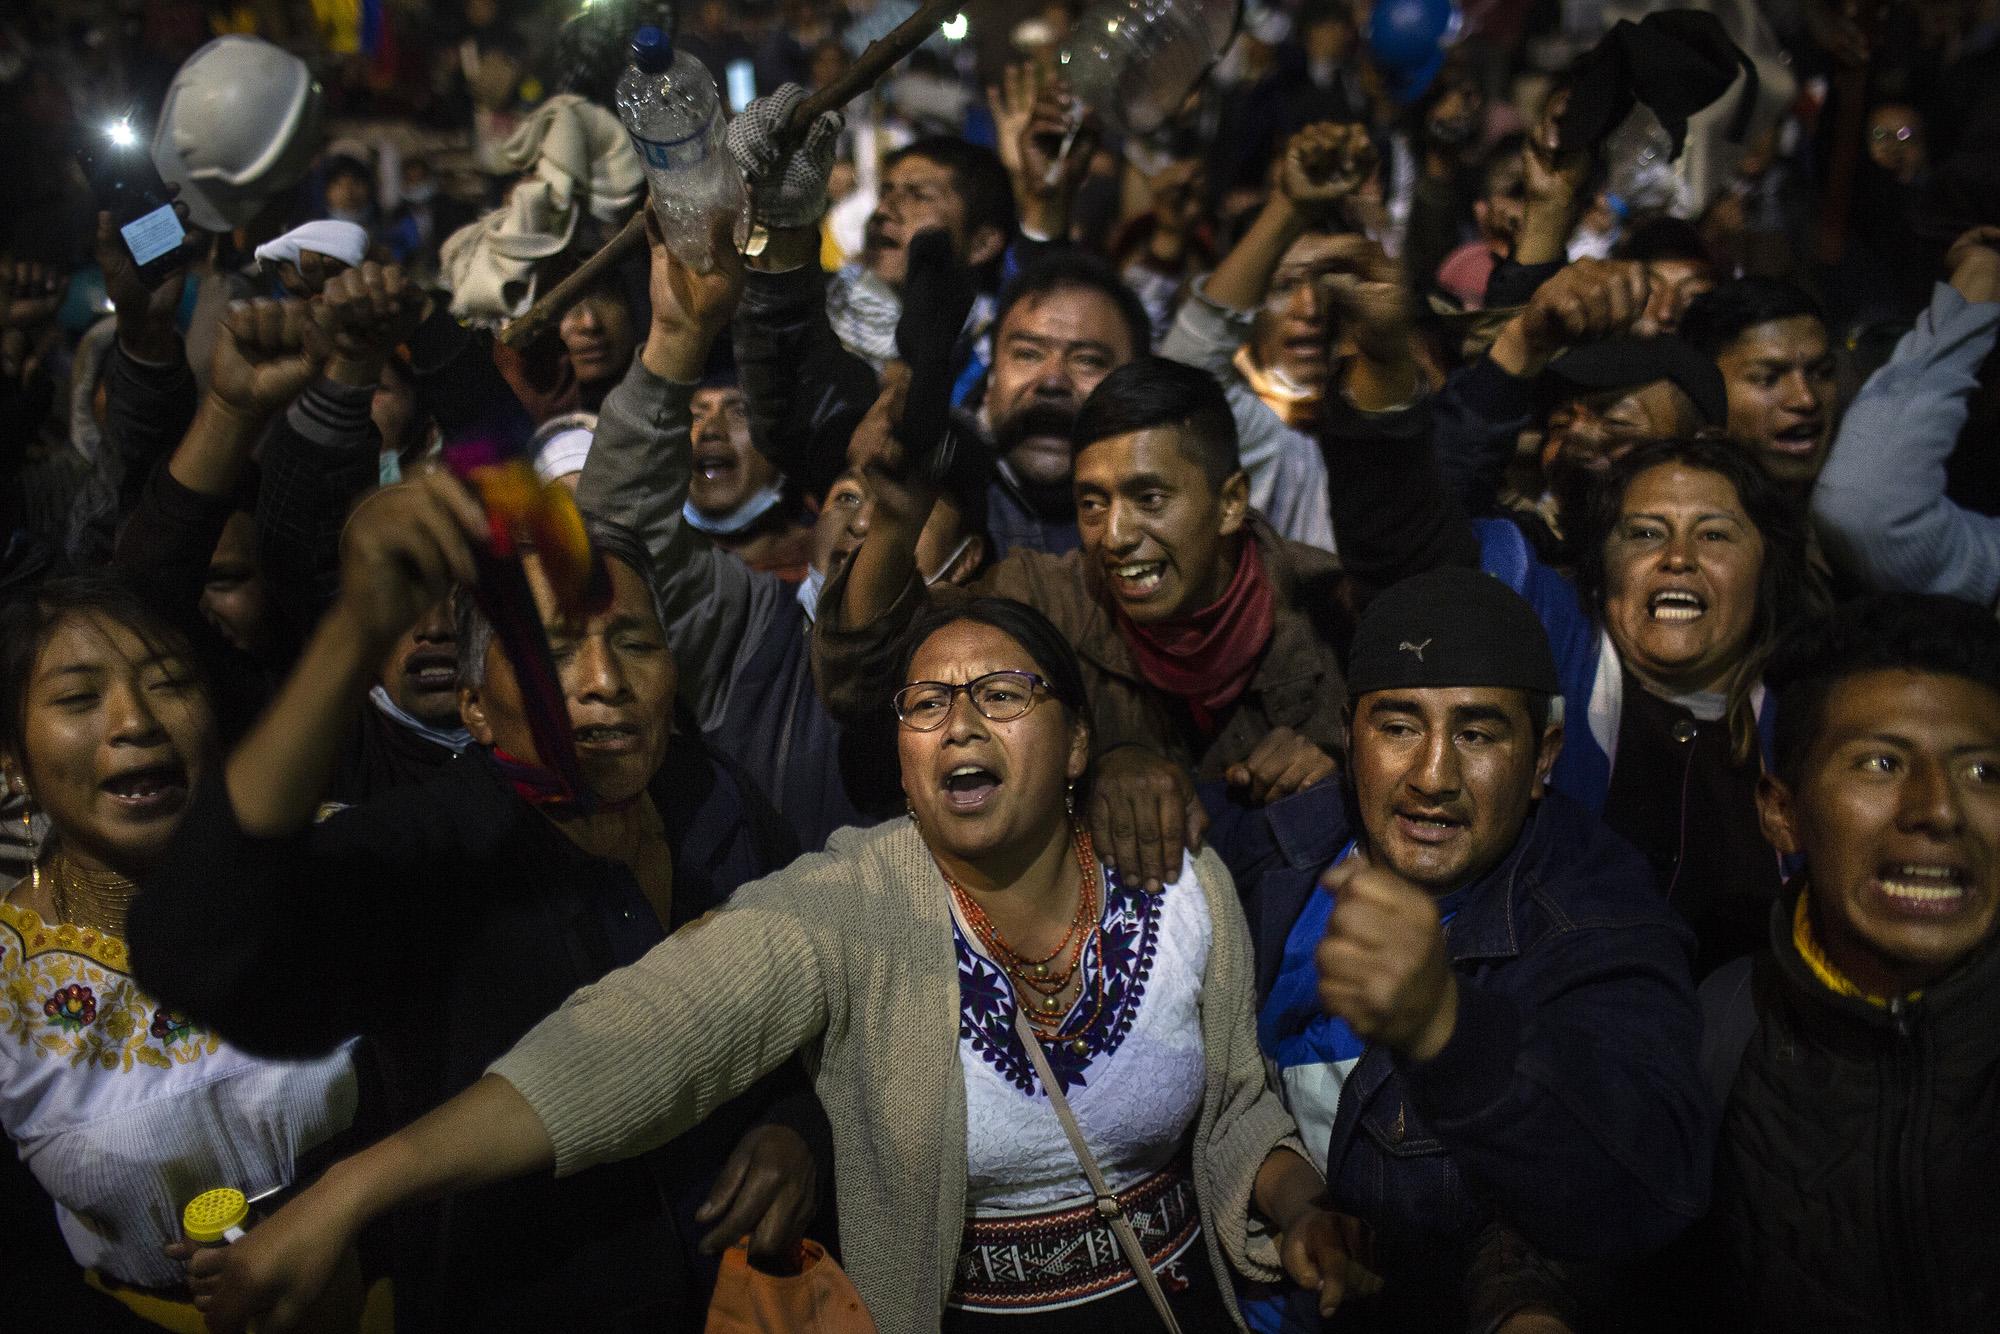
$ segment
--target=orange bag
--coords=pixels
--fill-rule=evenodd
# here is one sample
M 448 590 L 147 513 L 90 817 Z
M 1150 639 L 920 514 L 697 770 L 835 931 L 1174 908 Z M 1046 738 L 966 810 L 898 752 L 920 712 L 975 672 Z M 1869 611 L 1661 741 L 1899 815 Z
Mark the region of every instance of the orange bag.
M 799 1272 L 789 1276 L 772 1275 L 750 1265 L 746 1246 L 740 1243 L 725 1251 L 704 1334 L 877 1334 L 876 1325 L 849 1278 L 821 1246 L 807 1238 L 799 1243 Z

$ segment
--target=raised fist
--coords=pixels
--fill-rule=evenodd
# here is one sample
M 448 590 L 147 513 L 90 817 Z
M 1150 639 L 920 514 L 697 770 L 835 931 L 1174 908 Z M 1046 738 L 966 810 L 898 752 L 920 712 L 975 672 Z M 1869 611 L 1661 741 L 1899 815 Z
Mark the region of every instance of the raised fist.
M 224 405 L 245 416 L 264 417 L 281 411 L 316 377 L 326 358 L 326 346 L 304 301 L 259 299 L 231 303 L 221 320 L 211 366 L 210 393 Z
M 378 365 L 400 343 L 408 338 L 422 318 L 427 302 L 426 294 L 398 266 L 368 262 L 328 279 L 318 297 L 308 303 L 313 322 L 334 357 Z
M 1323 216 L 1362 185 L 1373 174 L 1377 158 L 1365 126 L 1324 122 L 1305 127 L 1290 138 L 1280 159 L 1278 185 L 1284 196 L 1305 212 Z
M 1458 999 L 1457 982 L 1449 966 L 1439 914 L 1433 896 L 1386 868 L 1371 865 L 1358 850 L 1321 877 L 1320 883 L 1335 895 L 1335 905 L 1316 953 L 1319 998 L 1324 1009 L 1346 1021 L 1358 1037 L 1383 1043 L 1402 1056 L 1421 1062 L 1441 1052 L 1455 1025 Z
M 1572 262 L 1542 285 L 1515 320 L 1530 358 L 1542 362 L 1561 349 L 1631 331 L 1640 318 L 1648 313 L 1652 284 L 1644 264 L 1634 261 L 1584 259 Z

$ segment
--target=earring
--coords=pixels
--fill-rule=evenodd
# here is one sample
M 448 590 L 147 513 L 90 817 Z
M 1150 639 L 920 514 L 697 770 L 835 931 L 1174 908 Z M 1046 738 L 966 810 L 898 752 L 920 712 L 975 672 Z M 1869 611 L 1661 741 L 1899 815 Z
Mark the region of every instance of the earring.
M 1071 822 L 1075 822 L 1076 816 L 1074 800 L 1074 791 L 1075 785 L 1073 781 L 1066 786 L 1065 797 L 1065 805 L 1066 813 Z

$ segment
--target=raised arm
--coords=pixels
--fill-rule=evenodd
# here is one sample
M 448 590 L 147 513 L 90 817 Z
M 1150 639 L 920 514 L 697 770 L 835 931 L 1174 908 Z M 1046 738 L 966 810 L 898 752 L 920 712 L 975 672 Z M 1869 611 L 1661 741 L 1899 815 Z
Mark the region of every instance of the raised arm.
M 1522 150 L 1526 197 L 1522 227 L 1511 257 L 1497 265 L 1488 283 L 1484 302 L 1489 309 L 1526 304 L 1537 288 L 1559 271 L 1567 259 L 1567 243 L 1587 198 L 1586 189 L 1596 162 L 1591 151 L 1560 151 L 1556 120 L 1567 106 L 1568 90 L 1558 89 L 1549 96 Z
M 2000 321 L 2000 227 L 1980 227 L 1962 235 L 1949 252 L 1950 283 L 1938 285 L 1931 304 L 1897 346 L 1893 358 L 1870 378 L 1847 412 L 1811 499 L 1813 524 L 1833 557 L 1871 585 L 1884 590 L 1943 593 L 1990 605 L 2000 593 L 2000 518 L 1974 513 L 1954 504 L 1945 494 L 1946 466 L 1966 421 L 1969 398 L 1978 387 L 1977 372 L 1993 348 Z
M 417 479 L 378 492 L 356 512 L 343 542 L 342 592 L 307 644 L 304 652 L 268 711 L 228 759 L 224 780 L 241 829 L 254 838 L 276 838 L 295 833 L 308 825 L 323 795 L 354 716 L 384 658 L 399 638 L 457 585 L 474 581 L 473 547 L 488 531 L 484 512 L 464 486 L 440 470 L 428 470 Z
M 728 323 L 742 284 L 742 268 L 727 259 L 709 274 L 697 274 L 680 263 L 649 225 L 652 317 L 647 339 L 623 381 L 605 398 L 577 494 L 582 509 L 625 526 L 644 540 L 661 594 L 665 625 L 679 671 L 679 695 L 703 726 L 712 725 L 727 695 L 741 650 L 789 592 L 781 582 L 721 553 L 682 517 L 691 473 L 691 399 L 713 340 Z
M 209 390 L 166 466 L 149 479 L 118 543 L 117 564 L 144 587 L 165 613 L 184 621 L 197 613 L 209 561 L 232 510 L 252 451 L 273 420 L 317 373 L 323 358 L 309 343 L 310 322 L 305 302 L 263 300 L 231 304 L 218 329 Z
M 260 482 L 257 501 L 258 558 L 268 585 L 301 640 L 335 598 L 338 589 L 340 533 L 353 504 L 379 481 L 381 438 L 370 412 L 388 358 L 421 318 L 426 298 L 399 268 L 370 263 L 331 278 L 308 309 L 329 353 L 323 374 L 307 387 L 274 423 L 259 453 Z
M 1094 118 L 1075 105 L 1064 83 L 1033 62 L 1024 62 L 1003 68 L 1001 85 L 987 89 L 987 101 L 996 125 L 996 149 L 1011 179 L 1021 237 L 1013 241 L 1017 265 L 1023 267 L 1048 248 L 1068 245 L 1072 206 L 1101 136 Z
M 186 432 L 196 410 L 197 388 L 175 320 L 188 275 L 183 266 L 150 288 L 142 281 L 108 213 L 99 213 L 94 249 L 114 311 L 117 335 L 105 369 L 106 411 L 105 447 L 118 474 L 118 517 L 131 512 L 148 480 Z
M 819 264 L 820 220 L 826 208 L 826 188 L 842 118 L 835 112 L 822 113 L 803 142 L 788 150 L 774 130 L 803 94 L 795 84 L 785 86 L 730 123 L 730 152 L 754 185 L 757 214 L 768 233 L 761 253 L 750 258 L 731 334 L 753 445 L 808 494 L 822 496 L 845 468 L 845 452 L 850 434 L 878 392 L 873 368 L 841 347 L 826 314 L 826 277 Z
M 1663 286 L 1656 292 L 1643 265 L 1633 261 L 1580 260 L 1564 266 L 1536 289 L 1525 307 L 1504 326 L 1488 353 L 1455 374 L 1433 404 L 1433 437 L 1443 477 L 1464 510 L 1477 517 L 1491 511 L 1515 452 L 1518 434 L 1532 422 L 1534 382 L 1556 353 L 1583 343 L 1630 331 L 1643 314 L 1678 316 L 1678 310 L 1662 309 L 1660 303 L 1680 300 L 1677 293 Z
M 1478 549 L 1463 511 L 1442 482 L 1431 444 L 1432 404 L 1410 346 L 1410 297 L 1396 264 L 1366 237 L 1343 238 L 1340 272 L 1328 278 L 1323 286 L 1356 350 L 1338 367 L 1323 406 L 1321 443 L 1325 454 L 1334 529 L 1345 569 L 1378 588 L 1441 564 L 1476 565 Z
M 479 1081 L 412 1125 L 340 1164 L 237 1244 L 204 1252 L 190 1267 L 191 1281 L 214 1330 L 241 1330 L 250 1318 L 279 1327 L 319 1292 L 335 1258 L 373 1218 L 423 1199 L 554 1168 L 559 1176 L 646 1151 L 691 1127 L 811 1042 L 828 1021 L 825 975 L 816 946 L 829 932 L 810 905 L 836 889 L 830 878 L 800 885 L 801 864 L 739 890 L 724 907 L 662 943 L 637 962 L 580 991 L 529 1033 Z

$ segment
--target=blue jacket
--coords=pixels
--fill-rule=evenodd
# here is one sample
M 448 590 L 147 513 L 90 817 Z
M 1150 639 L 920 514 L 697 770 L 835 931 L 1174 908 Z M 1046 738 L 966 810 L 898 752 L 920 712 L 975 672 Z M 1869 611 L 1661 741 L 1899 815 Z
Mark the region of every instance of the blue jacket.
M 1648 1252 L 1670 1240 L 1706 1210 L 1713 1128 L 1698 1061 L 1700 1018 L 1689 973 L 1690 934 L 1660 900 L 1644 857 L 1573 800 L 1552 793 L 1537 804 L 1505 860 L 1465 891 L 1445 939 L 1460 991 L 1454 1035 L 1435 1059 L 1419 1065 L 1371 1043 L 1353 1069 L 1341 1093 L 1327 1158 L 1332 1199 L 1372 1227 L 1386 1289 L 1373 1306 L 1384 1328 L 1440 1328 L 1459 1318 L 1460 1279 L 1479 1229 L 1500 1220 L 1553 1259 L 1593 1260 Z M 1210 790 L 1210 835 L 1235 877 L 1254 936 L 1259 1001 L 1268 993 L 1290 928 L 1355 827 L 1339 785 L 1328 782 L 1257 811 Z
M 1551 776 L 1552 787 L 1596 813 L 1602 812 L 1610 791 L 1621 704 L 1622 678 L 1597 620 L 1582 603 L 1574 583 L 1538 557 L 1519 525 L 1506 518 L 1476 520 L 1473 525 L 1480 549 L 1480 567 L 1522 595 L 1534 609 L 1548 635 L 1565 703 L 1565 743 Z M 1758 691 L 1758 735 L 1767 766 L 1771 759 L 1775 718 L 1772 695 Z

